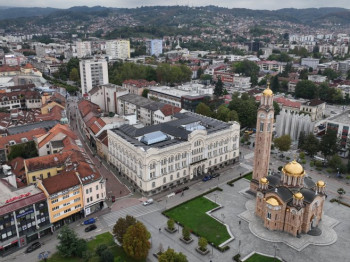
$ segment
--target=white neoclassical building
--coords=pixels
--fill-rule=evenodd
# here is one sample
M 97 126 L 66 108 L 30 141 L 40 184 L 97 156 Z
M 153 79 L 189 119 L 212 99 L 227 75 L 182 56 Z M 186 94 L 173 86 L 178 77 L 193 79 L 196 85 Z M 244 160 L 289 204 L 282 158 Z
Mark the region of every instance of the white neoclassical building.
M 129 125 L 124 125 L 119 128 L 107 131 L 108 135 L 109 162 L 117 168 L 119 172 L 130 180 L 141 192 L 151 195 L 170 187 L 174 187 L 188 181 L 198 175 L 208 173 L 221 166 L 236 162 L 239 158 L 239 137 L 240 125 L 236 122 L 227 123 L 190 112 L 180 113 L 174 115 L 175 120 L 156 125 L 139 128 Z

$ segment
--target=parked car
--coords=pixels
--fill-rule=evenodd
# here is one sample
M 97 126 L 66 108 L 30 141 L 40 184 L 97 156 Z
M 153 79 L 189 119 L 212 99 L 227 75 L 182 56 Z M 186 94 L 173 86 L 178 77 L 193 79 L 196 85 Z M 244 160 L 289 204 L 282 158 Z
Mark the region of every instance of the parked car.
M 219 173 L 215 173 L 210 176 L 213 178 L 215 178 L 220 176 L 220 174 Z
M 189 189 L 189 188 L 187 185 L 186 187 L 178 189 L 175 191 L 175 194 L 182 193 L 184 191 Z
M 209 175 L 207 176 L 206 176 L 201 180 L 204 182 L 211 180 L 213 178 Z
M 116 199 L 114 195 L 112 196 L 111 197 L 112 203 L 114 203 Z
M 41 247 L 41 243 L 39 242 L 35 242 L 33 243 L 26 249 L 26 253 L 30 253 L 35 250 Z
M 96 222 L 95 218 L 90 218 L 86 220 L 82 223 L 85 225 L 94 224 Z
M 154 202 L 152 198 L 149 199 L 144 202 L 143 203 L 144 206 L 147 206 L 153 204 L 153 202 Z
M 85 228 L 85 232 L 89 232 L 96 229 L 98 227 L 94 224 L 93 224 L 89 225 L 89 226 Z

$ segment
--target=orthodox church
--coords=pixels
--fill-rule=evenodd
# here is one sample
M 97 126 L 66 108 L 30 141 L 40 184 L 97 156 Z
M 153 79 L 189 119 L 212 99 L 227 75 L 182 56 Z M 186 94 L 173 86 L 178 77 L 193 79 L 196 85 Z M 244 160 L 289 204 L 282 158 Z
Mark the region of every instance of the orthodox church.
M 256 203 L 255 214 L 262 219 L 265 227 L 271 230 L 285 231 L 294 236 L 298 236 L 302 233 L 307 233 L 311 230 L 315 230 L 322 217 L 325 198 L 325 184 L 322 180 L 314 183 L 312 179 L 308 177 L 303 167 L 295 160 L 285 165 L 282 169 L 280 173 L 273 173 L 269 175 L 269 166 L 274 114 L 273 101 L 273 93 L 268 86 L 263 92 L 260 106 L 258 110 L 255 147 L 253 177 L 250 187 L 250 190 L 256 194 Z

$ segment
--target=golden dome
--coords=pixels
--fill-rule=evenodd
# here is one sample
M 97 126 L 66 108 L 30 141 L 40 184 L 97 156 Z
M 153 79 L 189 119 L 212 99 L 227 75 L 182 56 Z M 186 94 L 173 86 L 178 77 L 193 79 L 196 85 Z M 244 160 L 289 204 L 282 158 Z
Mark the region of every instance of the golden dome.
M 325 182 L 321 180 L 320 180 L 315 184 L 319 187 L 325 187 Z
M 265 202 L 273 206 L 279 206 L 280 205 L 279 201 L 275 198 L 273 197 L 271 197 Z
M 268 181 L 266 177 L 262 177 L 260 180 L 261 183 L 263 184 L 267 184 L 268 182 Z
M 297 192 L 298 193 L 294 194 L 294 197 L 299 200 L 303 199 L 305 197 L 301 194 L 303 193 Z
M 285 165 L 282 170 L 285 174 L 290 175 L 297 176 L 301 176 L 305 174 L 304 168 L 295 160 L 293 160 L 293 161 Z
M 272 96 L 273 94 L 272 90 L 269 88 L 269 86 L 263 91 L 263 95 L 266 96 Z

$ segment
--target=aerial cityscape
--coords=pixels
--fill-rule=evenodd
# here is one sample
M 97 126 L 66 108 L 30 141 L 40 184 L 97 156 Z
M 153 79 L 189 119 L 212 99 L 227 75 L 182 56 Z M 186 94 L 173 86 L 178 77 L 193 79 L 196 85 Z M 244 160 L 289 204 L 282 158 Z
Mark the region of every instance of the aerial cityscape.
M 350 2 L 339 0 L 331 7 L 328 1 L 239 1 L 145 1 L 48 1 L 35 0 L 30 3 L 20 0 L 14 4 L 0 0 L 0 261 L 100 262 L 223 262 L 234 261 L 259 262 L 280 261 L 341 262 L 349 260 L 347 241 L 350 233 Z

